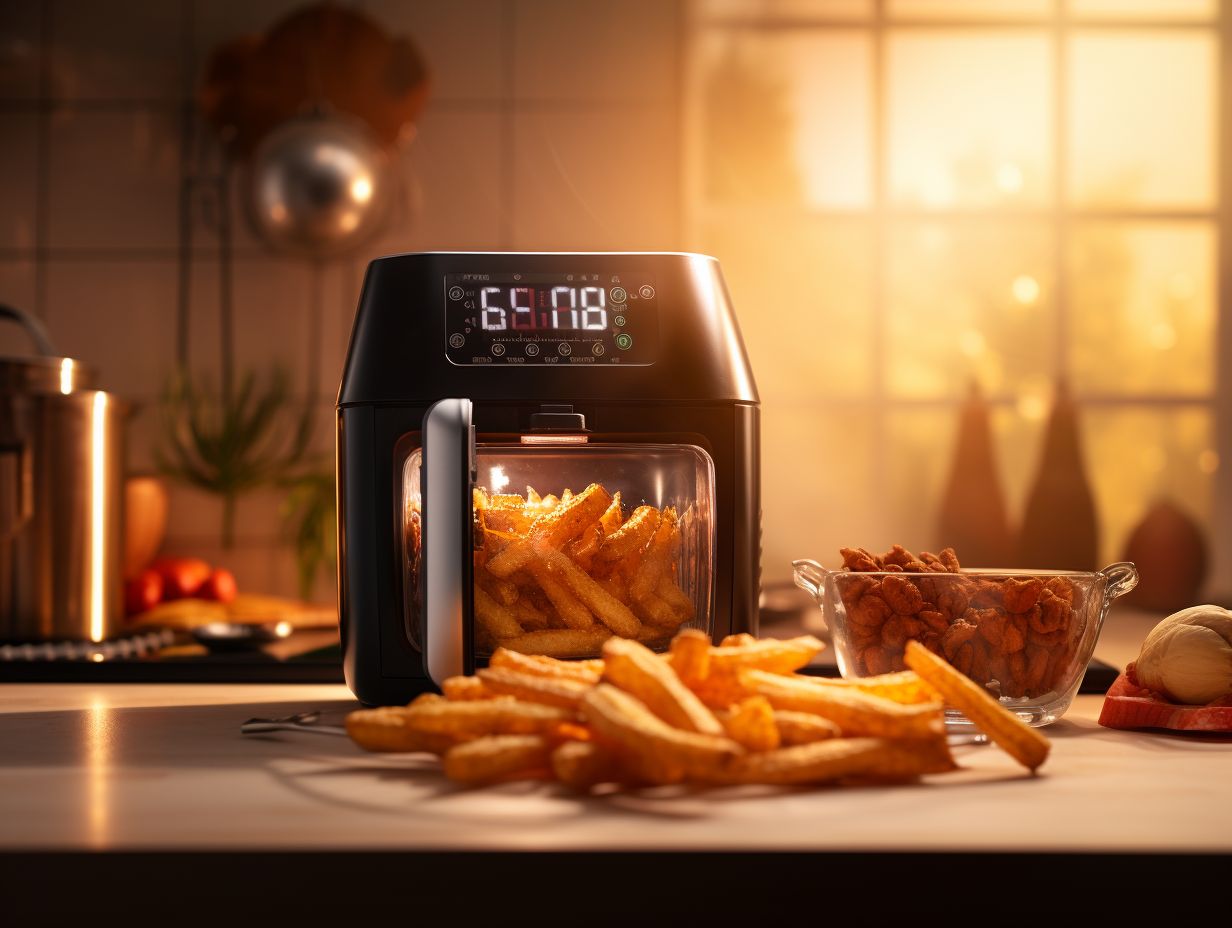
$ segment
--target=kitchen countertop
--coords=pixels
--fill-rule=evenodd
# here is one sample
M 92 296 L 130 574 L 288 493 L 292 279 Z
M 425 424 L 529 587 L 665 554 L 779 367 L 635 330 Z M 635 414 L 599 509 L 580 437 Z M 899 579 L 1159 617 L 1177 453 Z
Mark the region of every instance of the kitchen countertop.
M 85 685 L 9 684 L 0 689 L 0 846 L 10 858 L 17 851 L 286 850 L 509 851 L 711 851 L 1039 853 L 1232 853 L 1232 738 L 1117 732 L 1096 725 L 1102 697 L 1079 696 L 1064 719 L 1047 729 L 1054 750 L 1038 776 L 1030 776 L 994 746 L 965 746 L 955 751 L 965 770 L 916 785 L 801 791 L 743 786 L 700 792 L 671 788 L 582 799 L 548 783 L 517 783 L 476 790 L 458 789 L 440 777 L 429 759 L 363 753 L 343 738 L 295 733 L 241 737 L 238 724 L 251 716 L 281 716 L 317 707 L 333 722 L 356 704 L 345 687 L 332 685 Z M 1097 654 L 1122 667 L 1155 619 L 1126 613 L 1109 621 Z

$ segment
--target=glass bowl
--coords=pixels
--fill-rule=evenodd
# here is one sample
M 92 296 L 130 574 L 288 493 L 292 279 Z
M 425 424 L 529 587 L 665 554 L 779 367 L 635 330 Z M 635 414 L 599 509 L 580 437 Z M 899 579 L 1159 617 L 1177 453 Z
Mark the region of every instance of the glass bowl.
M 1042 727 L 1061 717 L 1076 694 L 1112 601 L 1136 587 L 1139 575 L 1133 563 L 1119 562 L 1096 572 L 1034 570 L 966 569 L 953 573 L 828 570 L 813 560 L 793 561 L 796 584 L 813 595 L 831 633 L 839 668 L 845 678 L 870 676 L 904 669 L 903 653 L 907 640 L 918 640 L 989 691 L 1028 724 Z M 947 722 L 956 726 L 971 724 L 959 713 L 947 709 Z

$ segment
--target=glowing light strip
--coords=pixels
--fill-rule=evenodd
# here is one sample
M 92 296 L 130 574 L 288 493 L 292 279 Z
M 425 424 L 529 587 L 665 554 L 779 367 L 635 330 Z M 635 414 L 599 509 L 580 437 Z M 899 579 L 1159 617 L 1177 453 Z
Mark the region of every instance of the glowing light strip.
M 74 363 L 72 359 L 68 358 L 64 358 L 61 362 L 60 375 L 60 390 L 62 394 L 69 395 L 73 390 L 73 375 Z
M 522 435 L 519 440 L 523 444 L 586 444 L 590 436 L 573 434 L 544 434 L 542 435 Z
M 107 473 L 107 455 L 105 421 L 106 417 L 107 395 L 101 391 L 94 394 L 92 414 L 91 503 L 91 517 L 90 634 L 92 642 L 102 642 L 106 615 L 105 578 L 106 533 L 105 508 Z

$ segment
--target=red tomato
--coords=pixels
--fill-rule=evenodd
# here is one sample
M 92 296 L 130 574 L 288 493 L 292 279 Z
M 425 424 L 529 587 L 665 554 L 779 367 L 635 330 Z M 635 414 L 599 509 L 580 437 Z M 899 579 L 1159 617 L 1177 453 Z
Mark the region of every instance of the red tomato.
M 214 570 L 196 594 L 203 598 L 225 603 L 231 602 L 236 598 L 238 591 L 237 583 L 233 574 L 228 570 L 220 568 Z
M 151 569 L 160 574 L 165 584 L 165 599 L 171 600 L 197 596 L 199 591 L 211 575 L 212 569 L 208 563 L 203 560 L 195 558 L 162 558 L 155 562 Z
M 163 577 L 157 572 L 151 569 L 146 569 L 128 581 L 125 586 L 125 602 L 126 614 L 130 616 L 146 611 L 159 604 L 163 598 L 165 587 Z

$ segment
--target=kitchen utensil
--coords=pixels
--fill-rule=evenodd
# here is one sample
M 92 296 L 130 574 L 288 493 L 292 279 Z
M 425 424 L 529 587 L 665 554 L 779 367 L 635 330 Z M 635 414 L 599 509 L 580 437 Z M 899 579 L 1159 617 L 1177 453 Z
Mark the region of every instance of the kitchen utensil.
M 831 632 L 840 671 L 844 677 L 860 677 L 901 669 L 904 641 L 916 638 L 951 661 L 1031 725 L 1046 725 L 1061 717 L 1076 694 L 1112 601 L 1134 589 L 1139 575 L 1133 563 L 1119 562 L 1096 572 L 1030 570 L 966 569 L 958 573 L 857 572 L 826 569 L 814 560 L 793 561 L 796 583 L 813 595 Z M 1019 612 L 1038 582 L 1041 591 L 1037 600 Z M 950 724 L 966 724 L 960 713 L 948 712 Z M 1073 601 L 1063 610 L 1053 600 L 1067 596 Z M 1022 604 L 1013 599 L 1019 592 L 1024 596 Z
M 111 394 L 94 389 L 94 372 L 80 361 L 59 356 L 37 320 L 12 307 L 0 306 L 0 319 L 20 324 L 39 350 L 38 356 L 0 359 L 0 640 L 15 642 L 66 640 L 100 642 L 122 630 L 124 404 Z
M 175 633 L 168 628 L 134 633 L 100 642 L 70 640 L 17 644 L 8 643 L 0 644 L 0 665 L 29 664 L 52 666 L 86 663 L 96 664 L 107 663 L 141 662 L 175 643 Z M 32 677 L 20 678 L 26 682 L 45 679 L 49 682 L 64 682 L 53 670 L 46 678 Z
M 472 491 L 480 487 L 496 506 L 498 494 L 528 494 L 531 485 L 545 498 L 597 484 L 621 493 L 625 518 L 640 504 L 677 513 L 678 548 L 664 559 L 680 612 L 715 638 L 756 629 L 760 530 L 757 393 L 717 262 L 704 256 L 681 254 L 400 254 L 370 264 L 350 344 L 338 405 L 339 551 L 341 628 L 346 678 L 366 704 L 402 703 L 449 676 L 472 671 L 510 631 L 491 632 L 491 622 L 476 623 L 475 567 L 494 556 L 493 535 L 476 538 Z M 579 618 L 595 641 L 568 651 L 569 657 L 593 654 L 610 624 L 593 598 Z M 541 615 L 564 607 L 534 581 L 525 596 Z M 643 614 L 640 635 L 659 646 L 669 639 Z M 549 652 L 548 635 L 518 643 L 520 647 Z M 591 564 L 589 581 L 597 582 L 622 583 Z M 515 598 L 507 586 L 496 594 Z
M 335 736 L 346 736 L 346 731 L 344 727 L 317 724 L 321 716 L 320 710 L 310 710 L 279 718 L 252 718 L 241 724 L 240 731 L 244 735 L 261 734 L 283 731 L 302 732 Z
M 293 629 L 289 622 L 263 623 L 212 622 L 194 627 L 189 631 L 193 639 L 214 653 L 233 653 L 259 650 L 262 646 L 290 635 Z
M 387 154 L 359 122 L 334 115 L 319 113 L 296 118 L 272 130 L 257 148 L 247 172 L 249 211 L 255 228 L 270 245 L 281 251 L 314 257 L 340 254 L 359 246 L 378 232 L 393 196 Z

